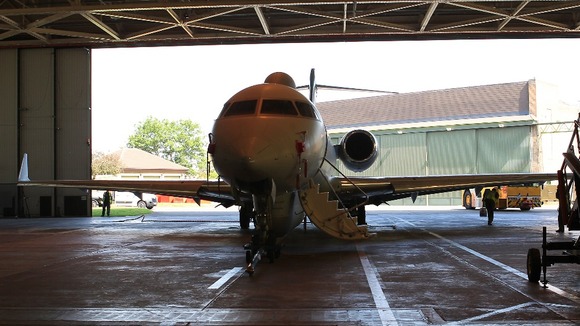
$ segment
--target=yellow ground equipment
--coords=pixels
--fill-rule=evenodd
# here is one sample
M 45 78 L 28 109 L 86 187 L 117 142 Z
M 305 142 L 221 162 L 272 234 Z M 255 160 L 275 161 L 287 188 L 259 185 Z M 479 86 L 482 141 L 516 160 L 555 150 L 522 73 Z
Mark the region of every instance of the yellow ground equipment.
M 500 196 L 497 209 L 518 208 L 523 211 L 527 211 L 533 208 L 541 207 L 543 203 L 541 198 L 542 186 L 538 184 L 533 185 L 505 186 L 498 187 Z M 463 200 L 463 206 L 467 209 L 473 209 L 483 206 L 482 195 L 486 189 L 491 189 L 491 187 L 487 187 L 485 188 L 478 188 L 468 189 L 464 191 Z

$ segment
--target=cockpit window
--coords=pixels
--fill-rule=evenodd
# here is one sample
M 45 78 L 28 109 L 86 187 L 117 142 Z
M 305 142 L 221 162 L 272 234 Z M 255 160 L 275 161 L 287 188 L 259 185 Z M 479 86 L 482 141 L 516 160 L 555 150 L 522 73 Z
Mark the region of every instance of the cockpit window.
M 296 101 L 298 102 L 295 102 L 297 108 L 301 116 L 317 119 L 319 119 L 318 118 L 315 113 L 314 109 L 310 103 L 302 102 Z
M 294 116 L 298 115 L 298 114 L 294 106 L 292 101 L 284 100 L 262 100 L 261 114 L 285 115 L 290 115 Z
M 230 107 L 228 109 L 223 116 L 226 117 L 226 116 L 247 115 L 251 115 L 255 113 L 256 108 L 257 100 L 248 100 L 246 101 L 241 101 L 232 103 Z

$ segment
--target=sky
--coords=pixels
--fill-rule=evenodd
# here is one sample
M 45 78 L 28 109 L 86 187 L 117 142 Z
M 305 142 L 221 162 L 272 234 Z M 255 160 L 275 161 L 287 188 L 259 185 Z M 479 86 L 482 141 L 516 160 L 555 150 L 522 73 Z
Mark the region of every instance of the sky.
M 97 49 L 92 50 L 92 104 L 93 152 L 110 152 L 124 147 L 137 125 L 149 116 L 170 120 L 189 119 L 200 124 L 205 135 L 210 132 L 213 121 L 229 98 L 243 88 L 260 83 L 272 72 L 283 71 L 293 77 L 297 85 L 307 85 L 311 67 L 315 68 L 317 84 L 400 92 L 410 92 L 524 81 L 535 79 L 556 84 L 561 88 L 563 99 L 573 103 L 580 100 L 580 66 L 577 57 L 580 52 L 580 39 L 564 39 L 407 41 L 371 42 L 193 46 Z M 318 90 L 317 102 L 365 96 L 361 93 Z

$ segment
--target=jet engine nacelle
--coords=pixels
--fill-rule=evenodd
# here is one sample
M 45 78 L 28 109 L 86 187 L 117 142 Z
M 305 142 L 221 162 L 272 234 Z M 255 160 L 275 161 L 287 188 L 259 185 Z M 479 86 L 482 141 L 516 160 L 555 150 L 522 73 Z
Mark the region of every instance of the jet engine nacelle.
M 361 172 L 369 168 L 373 164 L 377 157 L 377 149 L 376 140 L 373 134 L 365 130 L 354 130 L 349 132 L 343 137 L 338 145 L 336 145 L 337 155 L 345 165 L 349 169 L 355 172 Z

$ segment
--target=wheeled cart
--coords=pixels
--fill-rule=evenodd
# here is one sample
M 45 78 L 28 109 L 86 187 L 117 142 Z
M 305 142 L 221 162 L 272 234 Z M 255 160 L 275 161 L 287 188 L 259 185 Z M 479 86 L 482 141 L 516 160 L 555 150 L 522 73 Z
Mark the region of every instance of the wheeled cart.
M 580 138 L 579 134 L 580 120 L 580 113 L 578 119 L 574 123 L 574 128 L 572 138 L 565 153 L 563 153 L 564 159 L 562 167 L 558 172 L 558 180 L 557 197 L 559 202 L 558 211 L 558 232 L 562 233 L 566 227 L 570 230 L 580 230 L 580 211 L 579 207 L 580 189 L 580 156 L 578 151 L 580 147 Z M 580 237 L 576 240 L 553 242 L 548 242 L 546 227 L 543 227 L 543 236 L 542 251 L 536 248 L 532 248 L 528 250 L 527 259 L 527 269 L 528 279 L 531 283 L 540 281 L 542 271 L 544 275 L 542 282 L 546 287 L 547 282 L 546 271 L 547 267 L 559 263 L 573 263 L 580 264 Z M 561 253 L 557 255 L 549 255 L 548 252 L 559 250 Z
M 528 280 L 531 282 L 539 282 L 543 271 L 543 277 L 542 282 L 545 287 L 548 282 L 546 274 L 547 267 L 559 263 L 573 263 L 580 264 L 580 237 L 575 241 L 547 242 L 547 232 L 546 227 L 543 227 L 543 236 L 542 251 L 536 248 L 529 248 L 527 256 L 527 268 Z M 554 255 L 549 255 L 547 251 L 560 251 L 560 254 Z

